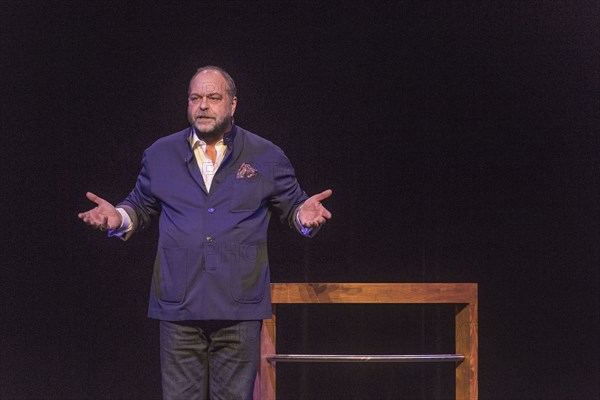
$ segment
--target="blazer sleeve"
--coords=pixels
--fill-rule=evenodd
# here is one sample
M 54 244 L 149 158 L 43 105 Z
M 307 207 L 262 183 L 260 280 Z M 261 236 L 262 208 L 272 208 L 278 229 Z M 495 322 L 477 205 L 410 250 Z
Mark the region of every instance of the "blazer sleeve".
M 148 150 L 143 155 L 142 168 L 138 176 L 135 186 L 126 199 L 117 205 L 125 210 L 131 218 L 133 228 L 132 232 L 140 229 L 142 230 L 147 229 L 151 222 L 152 217 L 160 213 L 161 207 L 160 201 L 152 195 L 151 186 L 151 177 L 150 164 L 148 154 Z
M 319 229 L 318 228 L 308 229 L 301 226 L 297 218 L 298 209 L 308 197 L 308 196 L 301 188 L 296 178 L 294 169 L 289 160 L 281 150 L 279 150 L 279 156 L 277 161 L 271 171 L 274 189 L 271 197 L 269 200 L 269 205 L 272 211 L 279 217 L 282 222 L 287 222 L 290 227 L 305 237 L 313 237 Z

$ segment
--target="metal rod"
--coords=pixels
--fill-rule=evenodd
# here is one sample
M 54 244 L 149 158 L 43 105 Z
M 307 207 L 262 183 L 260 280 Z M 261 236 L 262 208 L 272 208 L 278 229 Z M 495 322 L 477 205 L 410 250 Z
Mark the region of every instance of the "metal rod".
M 276 362 L 391 362 L 395 363 L 402 362 L 462 362 L 465 357 L 461 354 L 433 354 L 411 355 L 328 355 L 306 354 L 273 354 L 266 357 L 267 361 L 271 363 Z

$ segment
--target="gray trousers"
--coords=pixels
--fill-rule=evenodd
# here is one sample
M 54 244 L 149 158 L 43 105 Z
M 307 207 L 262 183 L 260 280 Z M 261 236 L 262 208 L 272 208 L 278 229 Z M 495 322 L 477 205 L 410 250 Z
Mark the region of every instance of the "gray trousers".
M 163 400 L 252 400 L 254 383 L 260 359 L 260 334 L 262 321 L 180 321 L 174 322 L 160 321 L 160 346 Z

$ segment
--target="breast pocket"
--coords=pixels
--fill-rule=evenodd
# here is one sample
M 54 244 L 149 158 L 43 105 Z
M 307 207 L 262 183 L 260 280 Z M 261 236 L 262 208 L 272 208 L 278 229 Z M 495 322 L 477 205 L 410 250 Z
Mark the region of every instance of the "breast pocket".
M 230 202 L 230 212 L 252 212 L 257 210 L 261 205 L 263 200 L 262 185 L 261 179 L 257 176 L 256 177 L 239 179 L 234 179 L 232 186 L 232 190 Z

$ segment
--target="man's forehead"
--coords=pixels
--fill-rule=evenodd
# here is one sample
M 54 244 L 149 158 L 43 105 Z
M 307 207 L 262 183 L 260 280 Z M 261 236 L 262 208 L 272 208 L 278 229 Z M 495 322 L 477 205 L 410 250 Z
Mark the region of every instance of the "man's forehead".
M 192 92 L 197 92 L 220 93 L 225 92 L 227 88 L 227 84 L 224 78 L 216 71 L 209 70 L 201 72 L 194 77 L 191 83 L 190 88 Z

